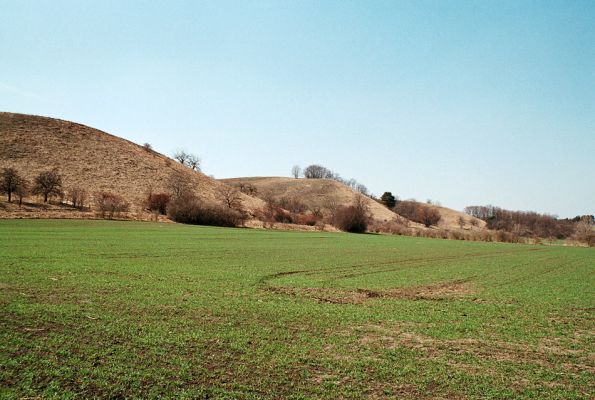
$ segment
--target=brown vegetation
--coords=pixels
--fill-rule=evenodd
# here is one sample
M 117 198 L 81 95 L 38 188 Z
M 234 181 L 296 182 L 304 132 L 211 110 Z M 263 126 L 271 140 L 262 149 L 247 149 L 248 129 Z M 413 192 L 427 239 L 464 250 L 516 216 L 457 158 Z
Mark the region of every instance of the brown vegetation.
M 351 205 L 340 207 L 335 213 L 333 221 L 333 225 L 343 231 L 354 233 L 362 233 L 366 232 L 370 219 L 369 208 L 362 195 L 357 195 Z
M 35 177 L 34 181 L 34 185 L 31 192 L 34 194 L 42 195 L 44 199 L 44 203 L 48 203 L 48 198 L 52 196 L 63 196 L 62 185 L 62 178 L 56 169 L 51 170 L 42 172 Z
M 106 192 L 100 192 L 95 195 L 96 210 L 98 215 L 102 218 L 112 219 L 117 218 L 123 213 L 128 212 L 130 208 L 130 204 L 121 196 L 114 193 Z
M 0 112 L 0 171 L 4 168 L 13 168 L 25 179 L 32 183 L 37 175 L 55 167 L 62 179 L 63 186 L 67 188 L 84 188 L 88 194 L 86 204 L 95 205 L 95 194 L 102 192 L 117 193 L 129 203 L 131 212 L 136 213 L 146 212 L 145 202 L 147 187 L 159 193 L 168 192 L 173 194 L 169 187 L 170 179 L 175 172 L 180 175 L 187 184 L 186 188 L 206 203 L 217 203 L 219 194 L 219 189 L 223 184 L 170 159 L 165 156 L 128 141 L 80 124 L 51 118 Z M 242 194 L 242 205 L 251 214 L 264 206 L 263 201 Z M 26 195 L 24 201 L 28 201 Z
M 189 224 L 217 226 L 234 227 L 243 225 L 247 217 L 243 212 L 226 207 L 215 205 L 204 204 L 196 197 L 192 195 L 187 195 L 180 198 L 176 198 L 171 201 L 167 209 L 168 217 L 174 221 Z
M 426 204 L 420 203 L 413 201 L 399 201 L 395 208 L 395 212 L 404 217 L 412 221 L 420 223 L 427 227 L 437 225 L 441 218 L 440 212 L 437 209 Z

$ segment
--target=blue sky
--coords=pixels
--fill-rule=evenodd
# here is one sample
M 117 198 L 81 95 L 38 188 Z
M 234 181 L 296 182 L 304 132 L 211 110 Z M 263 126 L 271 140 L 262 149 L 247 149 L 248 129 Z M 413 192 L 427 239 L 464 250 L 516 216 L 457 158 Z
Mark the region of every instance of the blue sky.
M 217 177 L 254 176 L 288 176 L 292 166 L 319 163 L 367 185 L 377 196 L 387 189 L 402 198 L 433 199 L 457 210 L 472 204 L 493 204 L 512 209 L 532 210 L 566 216 L 595 212 L 595 2 L 591 1 L 245 1 L 151 1 L 0 1 L 0 110 L 36 114 L 77 121 L 139 143 L 148 142 L 165 155 L 180 147 L 201 155 L 204 171 Z

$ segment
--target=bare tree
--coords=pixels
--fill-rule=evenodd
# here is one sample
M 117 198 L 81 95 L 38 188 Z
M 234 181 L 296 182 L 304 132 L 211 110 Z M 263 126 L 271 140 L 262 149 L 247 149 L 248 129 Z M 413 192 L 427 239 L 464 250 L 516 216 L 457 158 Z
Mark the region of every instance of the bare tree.
M 7 194 L 8 202 L 11 202 L 12 198 L 12 194 L 16 191 L 19 185 L 23 180 L 23 179 L 14 168 L 4 168 L 1 178 L 0 183 L 0 193 Z
M 362 194 L 367 196 L 369 194 L 368 190 L 366 186 L 360 183 L 358 183 L 355 188 L 356 191 Z
M 142 145 L 143 149 L 147 151 L 147 152 L 151 152 L 153 149 L 152 145 L 149 143 L 147 142 Z
M 181 149 L 179 149 L 174 152 L 173 157 L 175 160 L 184 165 L 186 164 L 186 161 L 189 155 L 187 152 Z
M 44 196 L 44 203 L 47 203 L 48 197 L 53 196 L 63 196 L 62 187 L 62 179 L 56 168 L 52 170 L 40 173 L 35 179 L 34 184 L 32 191 L 33 194 L 38 194 Z
M 332 171 L 327 168 L 320 165 L 315 164 L 309 166 L 304 169 L 303 174 L 305 178 L 310 179 L 332 179 L 333 175 Z
M 186 163 L 185 165 L 195 171 L 200 171 L 200 167 L 201 161 L 199 157 L 193 154 L 189 154 L 187 158 Z
M 187 174 L 183 172 L 179 171 L 175 171 L 170 174 L 167 185 L 172 194 L 175 199 L 181 198 L 191 190 L 191 186 L 189 178 Z
M 85 189 L 78 186 L 73 186 L 68 191 L 68 198 L 72 204 L 73 208 L 83 209 L 87 198 L 87 193 Z
M 296 179 L 298 179 L 301 173 L 301 169 L 298 165 L 294 165 L 292 168 L 292 176 Z
M 200 162 L 201 164 L 200 158 L 196 155 L 188 153 L 184 150 L 178 149 L 173 155 L 174 159 L 186 166 L 196 171 L 200 171 Z
M 233 209 L 239 209 L 241 206 L 241 199 L 242 197 L 240 192 L 234 187 L 225 185 L 219 188 L 218 190 L 221 200 L 226 204 L 228 208 Z
M 21 207 L 23 198 L 28 195 L 29 189 L 29 184 L 27 180 L 23 178 L 24 179 L 21 179 L 16 187 L 14 192 L 17 197 L 18 197 L 19 201 L 19 207 L 20 205 Z

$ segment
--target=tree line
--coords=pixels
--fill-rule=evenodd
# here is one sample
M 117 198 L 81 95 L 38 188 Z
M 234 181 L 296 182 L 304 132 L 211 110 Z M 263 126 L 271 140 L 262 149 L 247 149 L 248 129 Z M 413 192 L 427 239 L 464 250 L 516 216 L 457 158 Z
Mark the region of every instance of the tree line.
M 337 181 L 366 196 L 372 197 L 367 187 L 363 184 L 352 178 L 350 179 L 344 179 L 337 173 L 319 164 L 312 164 L 302 170 L 300 166 L 296 165 L 292 167 L 291 176 L 297 179 L 301 177 L 308 179 L 327 179 Z
M 506 231 L 522 237 L 535 237 L 565 239 L 573 236 L 580 236 L 579 240 L 589 242 L 593 232 L 592 227 L 595 222 L 593 215 L 578 216 L 572 219 L 560 219 L 553 215 L 543 214 L 531 211 L 514 211 L 505 209 L 491 205 L 485 206 L 471 206 L 465 207 L 464 211 L 468 214 L 472 216 L 485 221 L 489 229 Z M 577 235 L 577 232 L 582 229 L 581 234 Z

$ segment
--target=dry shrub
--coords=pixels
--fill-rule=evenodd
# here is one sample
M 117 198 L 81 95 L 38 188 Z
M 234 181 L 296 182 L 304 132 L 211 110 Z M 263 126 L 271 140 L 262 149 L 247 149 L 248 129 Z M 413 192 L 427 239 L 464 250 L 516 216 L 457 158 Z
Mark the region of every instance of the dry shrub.
M 203 204 L 198 198 L 188 195 L 172 200 L 167 208 L 167 214 L 170 219 L 177 222 L 189 224 L 230 227 L 242 226 L 247 218 L 243 212 L 226 207 L 215 205 L 211 205 Z
M 165 215 L 167 211 L 167 206 L 171 199 L 171 195 L 167 193 L 149 193 L 145 201 L 145 205 L 147 209 L 153 212 L 157 212 L 162 215 Z
M 292 216 L 292 218 L 295 224 L 311 226 L 316 226 L 317 223 L 322 219 L 321 217 L 314 214 L 297 214 Z
M 423 224 L 427 227 L 437 224 L 441 219 L 439 211 L 427 205 L 413 201 L 400 201 L 394 209 L 396 213 L 410 220 Z
M 100 192 L 95 195 L 95 202 L 97 210 L 98 215 L 103 218 L 111 219 L 115 217 L 119 217 L 121 213 L 129 211 L 130 205 L 123 197 L 114 193 L 108 192 Z
M 295 197 L 282 197 L 277 204 L 284 209 L 289 211 L 293 213 L 300 214 L 304 213 L 307 209 L 307 206 L 300 200 Z
M 362 233 L 366 231 L 370 220 L 369 209 L 361 195 L 355 198 L 353 205 L 340 207 L 336 210 L 333 221 L 333 225 L 339 229 L 347 232 L 358 233 Z

